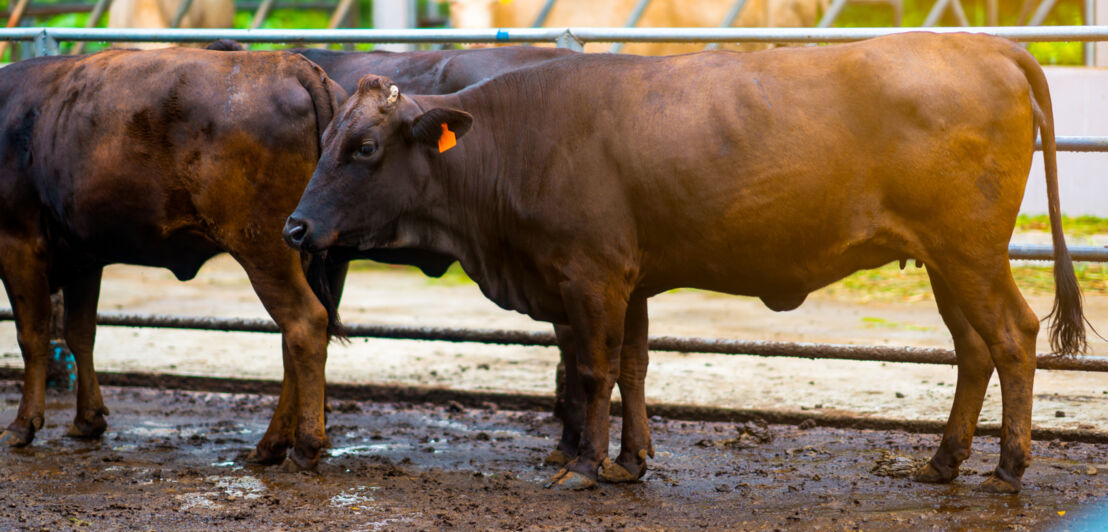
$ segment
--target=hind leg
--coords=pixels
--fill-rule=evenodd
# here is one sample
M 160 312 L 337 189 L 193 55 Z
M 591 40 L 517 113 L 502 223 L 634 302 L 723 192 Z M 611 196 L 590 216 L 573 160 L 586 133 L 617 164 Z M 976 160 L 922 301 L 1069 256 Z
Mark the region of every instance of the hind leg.
M 1020 491 L 1022 474 L 1030 463 L 1031 408 L 1035 365 L 1035 340 L 1039 327 L 1038 320 L 1019 292 L 1012 277 L 1006 253 L 998 252 L 991 255 L 992 261 L 973 261 L 967 253 L 965 261 L 947 263 L 939 271 L 968 321 L 983 339 L 998 373 L 1002 391 L 1002 405 L 1001 450 L 999 464 L 992 475 L 981 487 L 984 491 L 1014 493 Z
M 956 303 L 949 287 L 931 266 L 927 269 L 939 311 L 953 338 L 958 365 L 957 384 L 953 405 L 939 448 L 933 458 L 915 476 L 918 481 L 937 483 L 949 482 L 957 476 L 959 465 L 971 455 L 971 444 L 983 401 L 994 368 L 988 346 L 972 326 Z
M 15 315 L 18 341 L 24 360 L 24 378 L 21 401 L 15 418 L 0 436 L 0 445 L 17 447 L 29 444 L 44 423 L 46 374 L 49 345 L 49 330 L 52 311 L 44 247 L 38 239 L 12 239 L 0 243 L 0 272 Z
M 74 421 L 68 432 L 68 436 L 82 438 L 95 438 L 101 436 L 107 426 L 104 416 L 109 413 L 104 404 L 95 371 L 93 359 L 93 350 L 96 328 L 96 316 L 102 273 L 102 269 L 98 268 L 67 285 L 64 289 L 64 318 L 66 343 L 74 355 L 77 367 L 77 406 Z

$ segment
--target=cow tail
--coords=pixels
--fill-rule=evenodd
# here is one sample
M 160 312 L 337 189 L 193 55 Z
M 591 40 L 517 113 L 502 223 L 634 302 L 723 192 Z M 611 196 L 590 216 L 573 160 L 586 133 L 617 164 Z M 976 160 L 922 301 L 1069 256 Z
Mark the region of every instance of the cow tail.
M 327 332 L 329 337 L 343 341 L 347 339 L 346 331 L 340 320 L 338 309 L 347 271 L 348 261 L 342 261 L 331 259 L 326 251 L 312 254 L 302 254 L 307 263 L 305 269 L 307 281 L 313 292 L 326 310 L 328 319 Z
M 330 337 L 345 340 L 347 335 L 339 317 L 338 307 L 347 270 L 348 261 L 340 261 L 330 258 L 326 252 L 307 255 L 305 271 L 308 282 L 316 296 L 327 311 L 328 321 L 327 331 Z M 298 69 L 300 83 L 309 94 L 313 103 L 317 126 L 316 135 L 316 159 L 322 154 L 322 137 L 327 127 L 337 112 L 339 105 L 338 93 L 341 89 L 326 74 L 318 65 L 297 54 L 288 54 L 309 67 Z
M 1082 298 L 1062 228 L 1057 169 L 1056 144 L 1052 106 L 1046 77 L 1036 60 L 1022 48 L 1014 47 L 1016 61 L 1026 77 L 1031 89 L 1033 113 L 1041 135 L 1054 261 L 1055 301 L 1052 310 L 1045 319 L 1050 319 L 1050 343 L 1052 351 L 1059 354 L 1080 354 L 1087 351 L 1087 343 Z

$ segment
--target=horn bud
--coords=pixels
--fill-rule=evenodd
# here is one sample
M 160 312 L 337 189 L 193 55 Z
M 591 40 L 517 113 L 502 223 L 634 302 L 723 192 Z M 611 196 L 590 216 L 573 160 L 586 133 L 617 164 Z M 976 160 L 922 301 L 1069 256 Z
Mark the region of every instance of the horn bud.
M 399 88 L 395 85 L 391 85 L 389 91 L 389 95 L 387 98 L 387 104 L 394 104 L 398 100 L 399 94 Z

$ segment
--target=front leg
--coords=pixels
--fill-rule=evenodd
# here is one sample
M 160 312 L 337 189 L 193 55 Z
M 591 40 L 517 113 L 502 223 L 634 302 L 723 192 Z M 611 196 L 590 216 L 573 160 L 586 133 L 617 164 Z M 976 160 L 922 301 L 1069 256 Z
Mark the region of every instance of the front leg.
M 585 399 L 585 417 L 578 448 L 578 455 L 547 483 L 547 487 L 555 486 L 565 489 L 584 489 L 596 485 L 598 467 L 606 459 L 609 440 L 609 413 L 612 389 L 619 374 L 624 323 L 627 310 L 627 297 L 619 295 L 614 284 L 604 284 L 595 282 L 567 281 L 559 287 L 576 343 L 576 367 Z
M 551 465 L 563 466 L 578 455 L 578 449 L 585 416 L 585 397 L 578 373 L 576 357 L 577 341 L 570 326 L 557 324 L 554 327 L 561 359 L 556 377 L 556 393 L 555 414 L 563 423 L 562 435 L 556 448 L 545 458 L 544 462 Z
M 24 359 L 24 380 L 21 399 L 16 417 L 0 436 L 0 445 L 18 447 L 30 444 L 36 433 L 44 424 L 46 370 L 49 347 L 49 330 L 52 311 L 46 261 L 43 255 L 44 244 L 36 238 L 20 239 L 9 237 L 0 242 L 0 272 L 15 315 L 18 341 Z

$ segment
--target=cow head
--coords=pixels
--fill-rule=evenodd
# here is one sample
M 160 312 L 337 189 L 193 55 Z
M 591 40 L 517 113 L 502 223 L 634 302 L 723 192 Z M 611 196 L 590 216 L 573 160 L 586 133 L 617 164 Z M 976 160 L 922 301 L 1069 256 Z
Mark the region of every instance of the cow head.
M 284 231 L 285 240 L 293 247 L 310 253 L 334 247 L 351 248 L 364 251 L 375 249 L 411 246 L 412 242 L 399 241 L 398 225 L 402 216 L 424 199 L 436 160 L 470 129 L 472 117 L 461 110 L 439 107 L 425 108 L 400 93 L 398 88 L 387 78 L 371 75 L 361 78 L 356 94 L 348 100 L 324 133 L 321 159 L 296 209 L 287 221 Z

